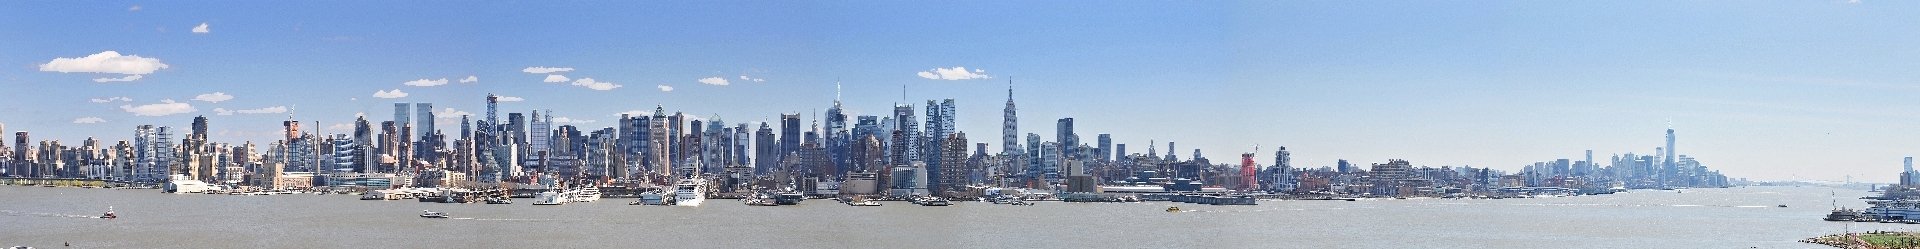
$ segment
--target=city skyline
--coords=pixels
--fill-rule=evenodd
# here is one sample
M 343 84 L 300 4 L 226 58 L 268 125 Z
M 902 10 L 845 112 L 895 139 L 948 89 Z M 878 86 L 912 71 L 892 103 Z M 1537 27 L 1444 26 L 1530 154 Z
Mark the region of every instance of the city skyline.
M 780 114 L 799 113 L 803 126 L 841 100 L 850 115 L 886 116 L 890 104 L 918 105 L 919 101 L 955 99 L 957 130 L 1000 152 L 996 138 L 1009 80 L 1019 109 L 1021 132 L 1056 138 L 1052 124 L 1069 117 L 1083 143 L 1102 133 L 1143 153 L 1151 140 L 1162 154 L 1187 156 L 1196 148 L 1222 163 L 1256 145 L 1289 147 L 1297 167 L 1333 166 L 1339 158 L 1362 164 L 1404 158 L 1415 165 L 1488 167 L 1512 171 L 1537 161 L 1583 156 L 1582 152 L 1656 155 L 1668 127 L 1678 130 L 1678 152 L 1734 177 L 1768 180 L 1805 179 L 1893 182 L 1900 158 L 1920 153 L 1915 137 L 1916 107 L 1896 103 L 1912 75 L 1894 69 L 1915 64 L 1897 44 L 1913 41 L 1916 34 L 1869 18 L 1915 19 L 1915 13 L 1876 13 L 1911 3 L 1803 3 L 1725 8 L 1704 3 L 1662 3 L 1657 6 L 1584 6 L 1580 4 L 1490 3 L 1485 6 L 1444 6 L 1453 12 L 1436 16 L 1390 16 L 1397 11 L 1416 11 L 1421 4 L 1157 3 L 1152 7 L 1070 3 L 1047 6 L 994 3 L 954 6 L 960 10 L 918 10 L 904 3 L 853 6 L 786 3 L 685 6 L 639 3 L 596 11 L 600 6 L 493 4 L 449 7 L 430 3 L 400 3 L 393 9 L 365 10 L 343 5 L 274 6 L 253 13 L 247 3 L 224 6 L 82 3 L 0 10 L 12 19 L 0 31 L 8 37 L 42 37 L 5 45 L 0 60 L 18 66 L 1 72 L 6 90 L 0 117 L 8 132 L 32 131 L 35 140 L 132 140 L 133 126 L 152 125 L 184 130 L 195 116 L 210 116 L 213 142 L 264 144 L 280 135 L 278 122 L 290 115 L 324 133 L 350 134 L 356 113 L 377 124 L 388 119 L 394 103 L 434 103 L 436 125 L 443 131 L 459 126 L 460 114 L 484 119 L 486 93 L 506 95 L 499 114 L 552 110 L 557 121 L 590 130 L 618 125 L 618 114 L 662 106 L 704 119 L 716 114 L 729 123 L 777 121 Z M 89 56 L 109 57 L 108 51 L 159 64 L 83 64 Z M 1765 17 L 1788 11 L 1822 18 L 1799 26 Z M 1599 13 L 1560 18 L 1531 12 L 1564 13 L 1590 7 Z M 1610 14 L 1649 17 L 1645 20 L 1588 20 Z M 1726 12 L 1713 18 L 1686 16 L 1686 11 Z M 559 20 L 565 12 L 583 20 L 612 19 L 613 23 Z M 48 17 L 75 13 L 102 17 L 85 20 Z M 862 23 L 864 17 L 906 21 L 888 24 Z M 1852 46 L 1812 47 L 1845 38 Z M 441 20 L 427 15 L 484 14 Z M 726 21 L 701 15 L 737 13 Z M 1342 10 L 1384 8 L 1360 15 Z M 1740 33 L 1770 28 L 1795 32 Z M 1370 17 L 1394 20 L 1391 24 L 1366 22 Z M 1168 141 L 1182 143 L 1178 152 L 1164 147 Z M 1620 39 L 1599 43 L 1577 41 L 1590 38 Z M 1076 10 L 1100 14 L 1052 15 Z M 1574 28 L 1532 26 L 1535 21 Z M 1618 38 L 1644 32 L 1654 38 Z M 1758 51 L 1721 51 L 1718 46 Z M 1737 29 L 1750 22 L 1765 28 Z

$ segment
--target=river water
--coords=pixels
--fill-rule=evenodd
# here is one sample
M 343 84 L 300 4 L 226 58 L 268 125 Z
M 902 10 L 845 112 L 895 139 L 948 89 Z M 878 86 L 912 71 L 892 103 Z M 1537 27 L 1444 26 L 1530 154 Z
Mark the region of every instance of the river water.
M 348 195 L 293 195 L 251 196 L 163 194 L 151 189 L 97 189 L 0 186 L 0 245 L 57 248 L 68 242 L 75 248 L 497 248 L 504 247 L 571 248 L 591 247 L 746 248 L 790 247 L 931 248 L 1495 248 L 1819 248 L 1796 240 L 1849 230 L 1920 231 L 1920 225 L 1820 221 L 1834 203 L 1853 208 L 1863 208 L 1866 191 L 1817 187 L 1754 187 L 1673 191 L 1644 190 L 1612 195 L 1496 200 L 1423 199 L 1343 201 L 1264 201 L 1254 206 L 1176 205 L 1192 212 L 1170 213 L 1163 210 L 1174 203 L 1072 203 L 1042 202 L 1032 207 L 963 202 L 947 207 L 922 207 L 894 201 L 880 207 L 851 207 L 828 200 L 809 200 L 798 206 L 761 207 L 741 205 L 737 200 L 710 200 L 702 207 L 629 206 L 627 198 L 554 206 L 532 206 L 527 198 L 510 205 L 420 203 L 416 201 L 363 201 Z M 423 210 L 445 211 L 455 219 L 424 219 L 416 216 Z M 121 218 L 113 220 L 94 219 L 111 205 Z

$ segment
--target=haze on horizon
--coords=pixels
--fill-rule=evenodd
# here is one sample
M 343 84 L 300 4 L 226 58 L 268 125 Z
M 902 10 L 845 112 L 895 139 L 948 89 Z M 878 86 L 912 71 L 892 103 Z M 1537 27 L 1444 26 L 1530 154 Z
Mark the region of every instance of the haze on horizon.
M 1893 1 L 1616 1 L 1596 2 L 1462 1 L 1418 2 L 1380 1 L 1298 2 L 1237 1 L 1021 2 L 565 2 L 549 3 L 328 1 L 322 2 L 9 2 L 0 13 L 0 64 L 0 122 L 9 131 L 31 131 L 35 140 L 129 139 L 138 124 L 186 127 L 194 115 L 211 117 L 215 141 L 266 143 L 288 116 L 326 126 L 349 123 L 360 112 L 375 122 L 391 119 L 393 102 L 429 102 L 444 111 L 437 127 L 458 130 L 458 114 L 484 115 L 483 97 L 489 93 L 521 99 L 500 104 L 503 113 L 551 109 L 570 124 L 590 128 L 612 126 L 619 112 L 650 111 L 654 106 L 734 123 L 767 121 L 782 113 L 819 113 L 839 98 L 853 115 L 884 115 L 895 102 L 921 106 L 929 99 L 956 98 L 960 130 L 998 151 L 1000 115 L 1011 80 L 1023 132 L 1052 138 L 1055 119 L 1072 116 L 1083 141 L 1108 132 L 1131 153 L 1144 153 L 1152 139 L 1160 153 L 1188 157 L 1198 148 L 1216 162 L 1226 162 L 1260 144 L 1259 163 L 1270 164 L 1272 148 L 1287 146 L 1299 167 L 1331 166 L 1339 158 L 1362 164 L 1404 158 L 1416 165 L 1489 167 L 1513 171 L 1537 161 L 1580 158 L 1590 149 L 1600 161 L 1621 153 L 1652 154 L 1669 126 L 1678 132 L 1678 152 L 1730 177 L 1757 180 L 1816 179 L 1894 182 L 1903 157 L 1920 155 L 1920 105 L 1907 100 L 1920 91 L 1920 28 L 1920 3 Z

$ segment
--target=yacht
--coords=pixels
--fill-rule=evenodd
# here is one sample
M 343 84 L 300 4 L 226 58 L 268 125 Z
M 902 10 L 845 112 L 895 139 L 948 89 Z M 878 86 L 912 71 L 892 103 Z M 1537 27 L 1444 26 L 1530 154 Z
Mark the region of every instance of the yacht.
M 707 191 L 707 182 L 703 179 L 692 178 L 680 180 L 676 185 L 675 196 L 675 206 L 698 206 L 702 204 L 705 199 Z
M 565 192 L 549 190 L 544 192 L 538 193 L 535 196 L 533 205 L 563 205 L 572 202 L 571 191 Z
M 450 218 L 444 213 L 440 212 L 436 212 L 428 210 L 423 210 L 423 214 L 420 215 L 420 217 L 427 218 Z
M 591 202 L 596 201 L 600 199 L 602 195 L 597 187 L 587 187 L 576 191 L 572 197 L 574 202 Z

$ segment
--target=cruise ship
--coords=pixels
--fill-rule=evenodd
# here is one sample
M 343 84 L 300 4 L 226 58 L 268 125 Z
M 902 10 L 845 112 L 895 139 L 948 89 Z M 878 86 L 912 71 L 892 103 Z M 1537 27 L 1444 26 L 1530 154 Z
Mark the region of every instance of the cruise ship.
M 572 191 L 561 191 L 549 190 L 544 192 L 538 193 L 535 196 L 533 205 L 561 205 L 569 203 L 574 200 Z
M 597 187 L 588 187 L 575 191 L 572 197 L 573 198 L 572 202 L 591 202 L 596 201 L 600 199 L 602 195 Z
M 682 179 L 676 184 L 675 197 L 675 206 L 699 206 L 704 202 L 707 191 L 707 181 L 703 179 L 693 178 L 688 179 Z

